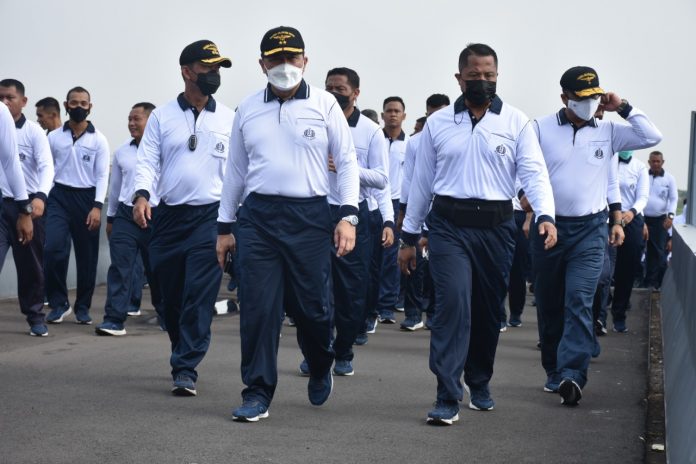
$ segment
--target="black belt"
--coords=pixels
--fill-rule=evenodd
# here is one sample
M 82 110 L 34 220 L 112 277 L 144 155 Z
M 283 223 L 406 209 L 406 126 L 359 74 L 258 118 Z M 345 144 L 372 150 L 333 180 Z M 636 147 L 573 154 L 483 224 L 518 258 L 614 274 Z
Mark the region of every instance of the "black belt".
M 54 183 L 54 187 L 70 191 L 87 191 L 94 190 L 97 188 L 95 187 L 76 187 L 70 186 L 63 184 L 58 183 Z
M 435 196 L 432 207 L 433 211 L 442 216 L 458 227 L 490 228 L 495 227 L 513 217 L 513 208 L 511 200 L 458 199 L 446 196 Z

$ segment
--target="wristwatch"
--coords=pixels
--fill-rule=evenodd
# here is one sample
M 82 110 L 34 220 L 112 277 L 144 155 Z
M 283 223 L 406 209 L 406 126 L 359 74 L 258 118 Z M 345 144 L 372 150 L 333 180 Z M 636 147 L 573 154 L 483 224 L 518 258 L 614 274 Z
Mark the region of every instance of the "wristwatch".
M 672 214 L 671 212 L 667 214 L 667 217 L 670 219 L 674 219 L 675 216 L 673 212 Z
M 31 215 L 33 212 L 33 207 L 30 201 L 27 204 L 19 209 L 19 213 L 22 214 Z
M 614 221 L 612 222 L 612 226 L 616 226 L 617 225 L 623 227 L 621 228 L 625 227 L 625 222 L 623 219 L 619 221 Z
M 347 222 L 353 226 L 357 226 L 359 222 L 357 215 L 347 215 L 349 216 L 342 217 L 341 220 Z
M 413 248 L 414 246 L 415 245 L 410 245 L 403 241 L 404 240 L 400 238 L 398 243 L 399 249 Z

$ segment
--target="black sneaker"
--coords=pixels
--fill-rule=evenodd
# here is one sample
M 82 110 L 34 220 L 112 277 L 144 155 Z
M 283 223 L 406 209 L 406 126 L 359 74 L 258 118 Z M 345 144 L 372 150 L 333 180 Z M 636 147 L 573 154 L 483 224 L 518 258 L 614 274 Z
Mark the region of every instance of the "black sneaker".
M 561 382 L 559 386 L 558 391 L 562 399 L 562 404 L 566 406 L 577 406 L 579 402 L 582 397 L 582 391 L 579 385 L 573 380 L 569 378 L 564 378 Z
M 196 396 L 197 394 L 195 383 L 188 375 L 182 374 L 178 374 L 175 379 L 173 383 L 172 393 L 176 396 Z

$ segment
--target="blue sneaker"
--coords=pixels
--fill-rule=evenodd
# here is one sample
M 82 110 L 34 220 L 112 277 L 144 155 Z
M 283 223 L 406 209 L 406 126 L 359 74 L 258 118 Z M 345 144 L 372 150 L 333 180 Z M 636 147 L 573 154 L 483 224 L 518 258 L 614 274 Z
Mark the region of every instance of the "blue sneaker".
M 112 322 L 104 322 L 96 326 L 95 329 L 96 334 L 104 336 L 121 336 L 126 335 L 126 331 L 123 325 L 124 324 L 120 324 Z
M 378 321 L 381 323 L 390 324 L 394 324 L 397 322 L 396 321 L 393 310 L 382 310 L 379 314 Z
M 40 324 L 35 324 L 31 325 L 30 331 L 29 334 L 31 336 L 35 336 L 44 337 L 48 335 L 48 330 L 46 325 L 42 323 L 38 323 Z
M 406 331 L 415 331 L 424 327 L 424 325 L 421 319 L 413 317 L 407 318 L 400 324 L 400 329 Z
M 306 360 L 304 358 L 299 367 L 300 375 L 301 376 L 305 377 L 309 377 L 310 376 L 310 372 L 308 364 Z
M 520 316 L 512 316 L 511 314 L 508 324 L 511 327 L 516 327 L 514 328 L 520 327 L 522 326 L 522 322 L 520 318 Z
M 319 406 L 325 403 L 331 394 L 333 387 L 333 377 L 330 369 L 326 375 L 318 378 L 310 377 L 308 384 L 308 394 L 309 400 L 312 405 Z
M 488 387 L 476 389 L 470 387 L 470 399 L 469 408 L 473 410 L 482 411 L 486 411 L 493 410 L 495 404 L 493 400 L 490 395 Z
M 333 370 L 333 375 L 344 376 L 350 376 L 354 375 L 354 370 L 351 361 L 345 360 L 336 360 Z
M 81 312 L 76 311 L 75 314 L 76 323 L 79 324 L 87 325 L 91 325 L 92 323 L 92 319 L 89 315 L 87 311 L 79 311 Z
M 195 387 L 195 383 L 192 378 L 185 374 L 178 374 L 175 379 L 173 383 L 172 393 L 176 396 L 196 396 L 197 392 Z
M 460 419 L 458 415 L 459 409 L 458 402 L 456 401 L 437 400 L 434 409 L 428 412 L 427 419 L 427 423 L 431 425 L 451 425 Z
M 559 386 L 558 392 L 562 398 L 562 404 L 566 406 L 577 406 L 579 402 L 582 397 L 582 391 L 579 385 L 573 380 L 569 378 L 564 378 L 561 382 Z
M 620 333 L 627 333 L 628 331 L 625 320 L 623 321 L 614 321 L 613 332 Z
M 358 346 L 365 345 L 368 341 L 368 337 L 367 333 L 361 333 L 356 336 L 356 338 L 353 344 Z
M 502 332 L 506 332 L 507 330 L 507 323 L 504 321 L 503 320 L 500 324 L 499 331 Z
M 543 391 L 549 393 L 558 393 L 559 386 L 560 382 L 560 378 L 556 373 L 551 375 L 547 376 L 547 380 L 544 386 Z
M 260 419 L 264 419 L 269 417 L 268 407 L 260 402 L 255 400 L 244 400 L 241 406 L 233 410 L 232 415 L 232 420 L 239 422 L 256 422 Z
M 426 330 L 432 330 L 432 316 L 428 316 L 427 318 L 424 326 Z
M 56 308 L 52 309 L 46 317 L 46 321 L 49 323 L 56 324 L 63 322 L 64 317 L 68 316 L 73 312 L 71 307 L 66 308 Z
M 368 318 L 366 322 L 366 333 L 369 334 L 373 334 L 376 332 L 376 328 L 378 324 L 378 318 Z

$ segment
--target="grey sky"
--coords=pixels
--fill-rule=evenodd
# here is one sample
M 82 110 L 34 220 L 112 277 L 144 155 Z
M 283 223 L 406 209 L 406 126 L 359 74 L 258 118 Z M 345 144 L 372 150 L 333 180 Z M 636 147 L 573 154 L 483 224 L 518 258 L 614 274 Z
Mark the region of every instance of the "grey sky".
M 43 96 L 53 96 L 62 102 L 69 87 L 81 85 L 91 90 L 94 107 L 90 120 L 107 136 L 112 150 L 127 139 L 126 118 L 133 103 L 145 100 L 161 105 L 183 90 L 178 63 L 179 52 L 187 44 L 203 37 L 214 41 L 233 62 L 231 70 L 222 69 L 222 85 L 215 98 L 233 108 L 246 95 L 266 85 L 258 64 L 260 38 L 265 31 L 281 24 L 297 27 L 304 36 L 309 63 L 305 77 L 310 84 L 322 87 L 326 70 L 336 66 L 349 66 L 361 76 L 360 107 L 380 110 L 383 98 L 392 95 L 404 97 L 408 117 L 404 129 L 410 134 L 416 118 L 424 114 L 426 96 L 438 92 L 456 98 L 460 91 L 454 79 L 458 54 L 468 42 L 486 42 L 496 50 L 500 59 L 498 91 L 503 100 L 523 110 L 531 119 L 556 111 L 561 107 L 559 81 L 562 72 L 573 65 L 588 65 L 597 69 L 603 89 L 616 92 L 647 113 L 665 135 L 659 147 L 665 154 L 665 168 L 674 174 L 680 188 L 686 188 L 690 121 L 690 112 L 696 109 L 696 65 L 691 48 L 696 17 L 696 4 L 693 0 L 573 2 L 504 0 L 480 2 L 431 0 L 416 2 L 388 2 L 356 0 L 345 2 L 303 1 L 172 1 L 122 0 L 107 2 L 80 0 L 0 0 L 3 23 L 0 34 L 3 45 L 1 78 L 17 78 L 27 85 L 27 117 L 35 119 L 34 103 Z M 646 161 L 648 151 L 638 152 L 638 157 Z

